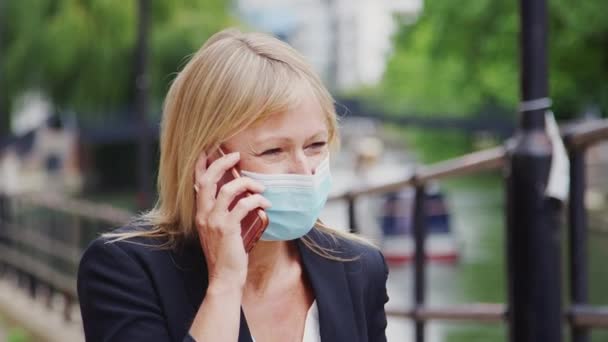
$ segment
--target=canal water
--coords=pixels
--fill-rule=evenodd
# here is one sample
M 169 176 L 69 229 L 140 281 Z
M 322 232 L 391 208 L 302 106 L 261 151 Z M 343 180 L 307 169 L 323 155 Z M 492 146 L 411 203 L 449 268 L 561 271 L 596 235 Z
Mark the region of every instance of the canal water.
M 460 249 L 460 261 L 453 265 L 429 265 L 427 269 L 427 301 L 432 305 L 460 304 L 474 302 L 490 302 L 501 303 L 506 301 L 505 235 L 504 202 L 504 194 L 500 178 L 496 173 L 479 177 L 462 179 L 442 184 L 451 214 L 452 226 L 458 240 Z M 432 322 L 426 326 L 427 341 L 434 342 L 446 341 L 463 342 L 507 341 L 507 332 L 505 323 L 454 323 Z M 595 304 L 608 305 L 608 272 L 604 265 L 608 257 L 608 233 L 592 233 L 589 240 L 590 258 L 590 301 Z M 413 271 L 411 265 L 391 267 L 388 283 L 389 298 L 388 308 L 403 309 L 411 307 Z M 409 320 L 398 318 L 389 318 L 387 333 L 388 341 L 413 341 L 413 325 Z M 346 206 L 342 203 L 329 203 L 322 217 L 330 226 L 347 227 Z M 358 205 L 357 217 L 359 222 L 372 223 L 376 220 L 377 212 L 374 198 L 368 198 Z M 338 175 L 336 186 L 339 188 L 349 181 L 358 181 L 338 166 L 333 168 Z M 593 331 L 592 342 L 608 341 L 608 333 L 604 331 Z M 378 230 L 362 228 L 373 239 L 378 239 Z M 567 298 L 567 277 L 564 273 L 563 298 Z M 386 180 L 399 173 L 403 174 L 408 171 L 404 169 L 383 178 Z M 569 340 L 566 328 L 564 342 Z

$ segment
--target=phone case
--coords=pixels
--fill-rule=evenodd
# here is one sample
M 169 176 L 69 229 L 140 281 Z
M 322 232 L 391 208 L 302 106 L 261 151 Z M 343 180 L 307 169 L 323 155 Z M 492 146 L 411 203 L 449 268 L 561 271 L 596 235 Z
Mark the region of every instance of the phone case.
M 256 208 L 248 213 L 241 222 L 241 234 L 246 252 L 249 253 L 261 237 L 268 224 L 268 217 L 262 208 Z M 218 191 L 225 184 L 237 178 L 241 177 L 236 168 L 231 168 L 222 178 L 218 183 Z M 239 200 L 253 194 L 249 192 L 245 192 L 236 197 L 229 207 L 229 210 L 232 210 Z M 220 149 L 220 154 L 225 156 L 225 153 Z

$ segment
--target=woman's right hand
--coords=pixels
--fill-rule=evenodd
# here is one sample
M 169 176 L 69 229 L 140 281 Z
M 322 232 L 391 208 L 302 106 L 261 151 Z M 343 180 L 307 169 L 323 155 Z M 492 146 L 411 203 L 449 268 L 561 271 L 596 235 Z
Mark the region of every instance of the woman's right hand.
M 243 177 L 235 179 L 223 185 L 218 193 L 218 183 L 223 176 L 227 172 L 238 163 L 240 156 L 238 152 L 228 154 L 215 160 L 207 168 L 208 156 L 203 152 L 196 163 L 194 185 L 196 196 L 196 226 L 199 238 L 205 257 L 208 269 L 209 279 L 209 289 L 233 288 L 237 286 L 241 291 L 245 283 L 247 272 L 248 257 L 243 246 L 241 235 L 241 220 L 252 210 L 259 207 L 266 208 L 270 206 L 270 202 L 260 194 L 264 190 L 262 185 L 249 178 Z M 232 210 L 227 209 L 238 195 L 246 191 L 253 193 L 253 195 L 241 198 Z

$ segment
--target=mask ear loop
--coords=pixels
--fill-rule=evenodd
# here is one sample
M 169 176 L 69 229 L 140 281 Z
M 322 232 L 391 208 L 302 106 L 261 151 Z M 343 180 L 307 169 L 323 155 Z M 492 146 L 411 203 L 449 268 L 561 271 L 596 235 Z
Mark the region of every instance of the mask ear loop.
M 316 168 L 313 174 L 313 176 L 315 176 L 320 172 L 318 171 L 326 172 L 326 170 L 330 169 L 330 162 L 329 153 L 324 159 Z
M 226 154 L 222 148 L 221 145 L 219 145 L 216 150 L 218 151 L 218 152 L 222 157 L 226 155 Z

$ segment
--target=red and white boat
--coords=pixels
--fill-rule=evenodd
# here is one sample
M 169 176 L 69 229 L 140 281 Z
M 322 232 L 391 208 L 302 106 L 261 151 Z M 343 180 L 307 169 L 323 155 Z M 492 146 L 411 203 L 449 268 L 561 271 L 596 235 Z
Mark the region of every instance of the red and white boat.
M 400 192 L 388 194 L 384 199 L 380 224 L 383 234 L 382 245 L 382 251 L 388 263 L 393 265 L 406 264 L 413 260 L 415 249 L 413 232 L 414 202 L 414 192 L 411 188 Z M 425 224 L 426 228 L 425 253 L 427 262 L 452 264 L 457 262 L 460 255 L 458 242 L 450 224 L 450 214 L 443 193 L 436 187 L 425 195 Z

